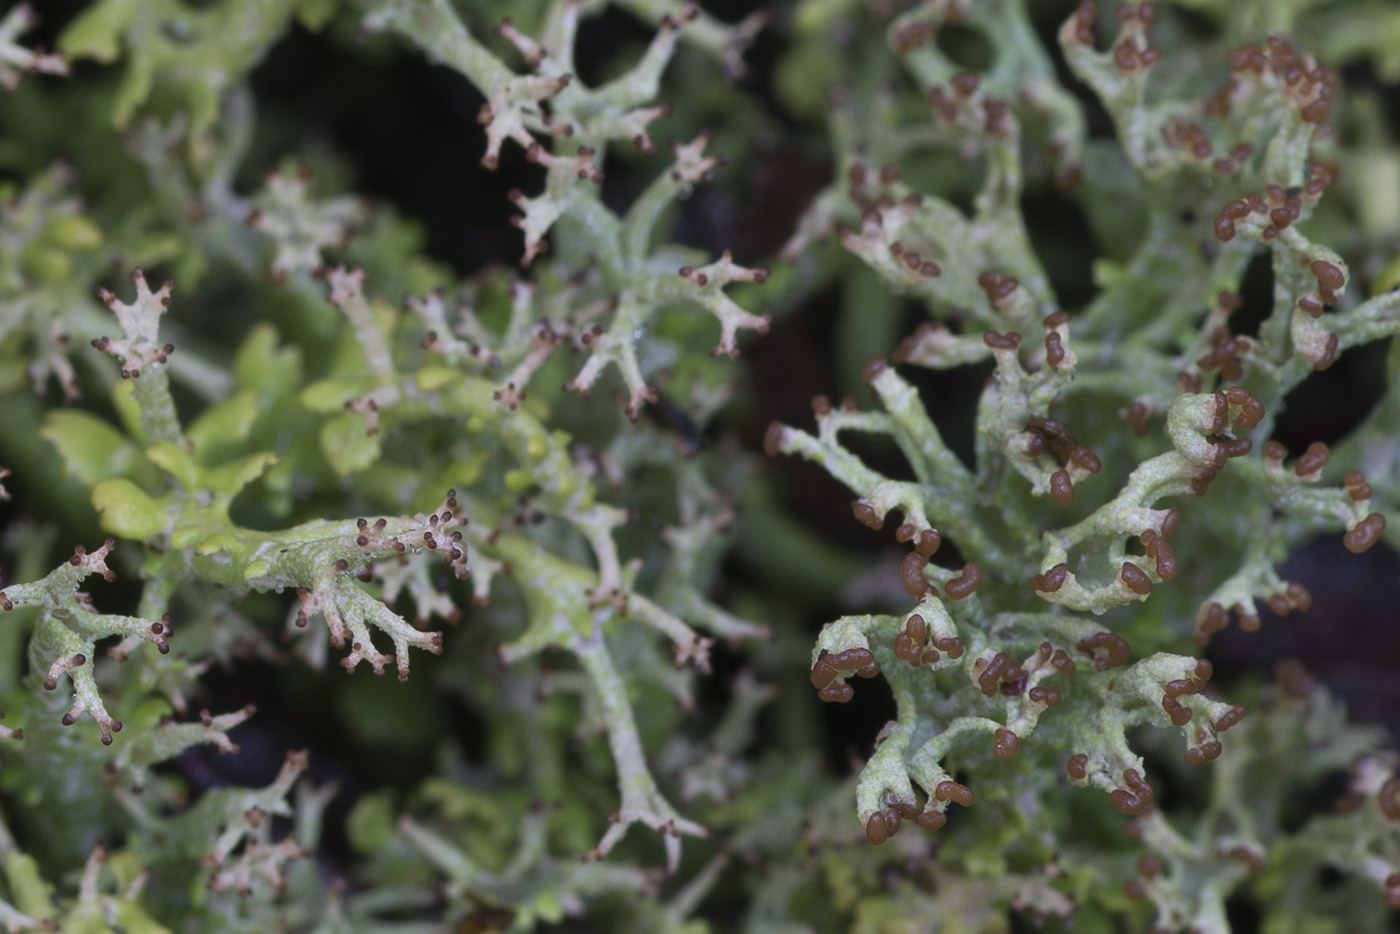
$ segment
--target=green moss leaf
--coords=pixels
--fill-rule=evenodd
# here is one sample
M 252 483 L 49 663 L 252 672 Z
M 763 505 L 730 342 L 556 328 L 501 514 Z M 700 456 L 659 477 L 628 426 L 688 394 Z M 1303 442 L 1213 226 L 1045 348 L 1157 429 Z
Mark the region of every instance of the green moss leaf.
M 362 796 L 352 809 L 347 819 L 346 828 L 351 847 L 361 854 L 370 854 L 388 846 L 395 837 L 395 810 L 391 796 L 387 791 Z
M 53 887 L 42 878 L 36 861 L 29 855 L 16 851 L 12 851 L 3 858 L 3 867 L 10 895 L 16 908 L 35 919 L 46 920 L 55 916 L 52 901 Z
M 541 921 L 550 924 L 557 924 L 564 920 L 565 911 L 556 893 L 546 890 L 536 897 L 530 908 L 533 915 Z
M 420 389 L 430 392 L 461 380 L 462 376 L 460 371 L 454 367 L 436 366 L 429 366 L 421 369 L 414 375 Z
M 338 475 L 345 476 L 364 469 L 376 461 L 381 453 L 381 435 L 377 433 L 372 435 L 367 432 L 365 419 L 361 414 L 348 412 L 329 419 L 320 429 L 319 440 L 322 452 L 332 468 Z
M 67 470 L 89 487 L 111 477 L 124 475 L 130 470 L 136 450 L 131 441 L 108 422 L 88 413 L 76 410 L 53 410 L 48 413 L 40 435 L 57 447 Z
M 129 380 L 123 380 L 112 386 L 111 399 L 123 426 L 130 436 L 137 439 L 141 439 L 141 410 L 134 397 L 134 383 Z
M 176 443 L 168 441 L 161 441 L 146 450 L 147 458 L 178 480 L 185 489 L 192 491 L 200 487 L 200 470 L 189 453 Z
M 91 58 L 104 64 L 110 64 L 120 56 L 121 35 L 137 13 L 139 5 L 131 0 L 106 0 L 90 7 L 69 24 L 60 37 L 58 45 L 61 50 L 71 58 Z
M 240 388 L 257 390 L 260 398 L 265 400 L 280 398 L 290 393 L 302 379 L 301 354 L 296 348 L 279 346 L 280 334 L 276 326 L 262 321 L 251 329 L 235 356 L 232 367 L 235 385 Z
M 261 476 L 271 466 L 278 462 L 278 456 L 269 452 L 259 452 L 203 472 L 205 486 L 215 492 L 233 496 L 242 490 L 244 486 Z
M 296 14 L 300 23 L 310 30 L 315 31 L 323 27 L 335 13 L 340 4 L 338 0 L 302 0 Z
M 115 920 L 114 929 L 129 934 L 170 934 L 170 929 L 161 924 L 153 918 L 132 898 L 123 897 L 115 900 Z
M 103 481 L 95 486 L 92 492 L 92 504 L 99 513 L 102 527 L 105 531 L 123 538 L 141 540 L 153 537 L 161 533 L 167 525 L 167 514 L 162 505 L 129 480 L 122 478 L 112 478 Z
M 248 388 L 204 410 L 186 429 L 186 436 L 193 445 L 196 457 L 204 461 L 209 450 L 216 445 L 236 443 L 246 439 L 258 415 L 258 393 Z
M 71 252 L 81 252 L 93 250 L 102 246 L 104 239 L 102 232 L 90 219 L 82 215 L 68 215 L 50 219 L 45 225 L 43 237 L 47 242 L 59 249 Z
M 25 246 L 23 253 L 24 268 L 27 274 L 42 284 L 55 284 L 69 277 L 72 271 L 72 262 L 68 254 L 59 249 L 47 246 L 43 242 L 35 240 Z
M 361 380 L 348 380 L 328 379 L 315 382 L 303 390 L 299 398 L 302 405 L 311 411 L 324 414 L 342 410 L 347 403 L 365 394 L 371 387 Z

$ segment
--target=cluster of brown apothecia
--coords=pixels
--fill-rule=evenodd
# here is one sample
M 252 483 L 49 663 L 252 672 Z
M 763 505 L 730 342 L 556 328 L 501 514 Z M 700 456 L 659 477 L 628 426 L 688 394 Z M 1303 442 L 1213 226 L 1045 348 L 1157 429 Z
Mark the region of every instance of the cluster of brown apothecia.
M 811 670 L 810 681 L 818 691 L 818 695 L 823 701 L 843 703 L 853 698 L 854 690 L 843 679 L 852 672 L 863 678 L 874 678 L 881 670 L 872 652 L 865 647 L 854 647 L 837 653 L 823 652 Z
M 1234 102 L 1252 91 L 1250 86 L 1266 81 L 1280 88 L 1304 122 L 1312 124 L 1327 123 L 1341 78 L 1337 70 L 1320 65 L 1309 56 L 1299 54 L 1288 41 L 1276 36 L 1270 36 L 1264 46 L 1246 45 L 1232 50 L 1227 54 L 1232 76 L 1213 100 L 1213 111 L 1221 116 L 1228 115 Z
M 1344 535 L 1344 545 L 1353 553 L 1362 553 L 1378 542 L 1386 526 L 1386 520 L 1380 513 L 1374 512 L 1366 516 Z M 1313 442 L 1294 463 L 1294 473 L 1301 479 L 1316 479 L 1330 458 L 1330 449 L 1323 442 Z M 1372 490 L 1364 475 L 1354 468 L 1343 475 L 1343 486 L 1352 501 L 1363 502 L 1371 498 Z M 1281 444 L 1272 440 L 1266 444 L 1264 449 L 1266 468 L 1272 472 L 1282 472 L 1282 465 L 1288 450 Z
M 1154 805 L 1156 800 L 1154 788 L 1145 780 L 1138 769 L 1128 768 L 1121 774 L 1124 786 L 1113 790 L 1109 795 L 1110 801 L 1117 810 L 1131 816 L 1142 814 Z M 1080 784 L 1088 778 L 1088 755 L 1080 753 L 1070 756 L 1067 761 L 1066 772 L 1070 780 Z
M 1060 703 L 1060 690 L 1038 684 L 1026 691 L 1036 670 L 1070 676 L 1076 664 L 1066 651 L 1046 642 L 1022 664 L 1003 651 L 990 652 L 974 660 L 969 674 L 985 698 L 1022 696 L 1043 709 Z M 1231 427 L 1248 430 L 1261 423 L 1264 407 L 1245 390 L 1236 387 L 1215 393 L 1206 408 L 1207 456 L 1195 458 L 1191 489 L 1199 495 L 1228 460 L 1250 450 L 1249 439 L 1233 437 Z M 871 648 L 863 646 L 818 655 L 811 678 L 823 701 L 846 702 L 853 694 L 847 676 L 872 677 L 881 670 Z M 936 635 L 922 614 L 914 613 L 894 637 L 893 655 L 916 668 L 937 664 L 943 651 L 955 659 L 965 652 L 960 638 Z M 914 549 L 901 564 L 901 577 L 908 595 L 919 601 L 937 595 L 937 590 L 923 575 L 928 562 L 942 541 L 937 531 L 904 523 L 895 534 L 901 542 L 913 542 Z M 1199 713 L 1184 699 L 1199 692 L 1213 673 L 1209 662 L 1200 661 L 1177 678 L 1164 682 L 1158 703 L 1167 719 L 1176 727 L 1188 727 Z M 1180 513 L 1173 508 L 1137 537 L 1157 579 L 1167 581 L 1177 577 L 1178 559 L 1170 543 Z M 1024 429 L 1041 442 L 1032 453 L 1048 452 L 1084 468 L 1098 467 L 1098 460 L 1053 419 L 1033 418 Z M 1245 711 L 1236 705 L 1189 730 L 1185 761 L 1202 766 L 1221 754 L 1222 746 L 1216 735 L 1239 722 Z M 1076 646 L 1100 673 L 1129 663 L 1131 651 L 1127 641 L 1115 633 L 1100 629 L 1081 638 Z M 888 806 L 867 819 L 867 837 L 876 842 L 887 838 L 907 816 L 925 826 L 943 825 L 945 815 L 926 816 L 907 802 Z M 1154 805 L 1155 793 L 1136 768 L 1121 771 L 1122 785 L 1109 793 L 1112 804 L 1126 814 L 1142 814 Z M 1031 578 L 1031 587 L 1043 595 L 1056 592 L 1069 580 L 1069 567 L 1061 563 Z M 1154 582 L 1134 561 L 1124 562 L 1119 574 L 1131 593 L 1146 595 Z M 991 754 L 1000 760 L 1014 757 L 1020 738 L 1009 725 L 996 728 Z M 980 580 L 981 569 L 972 563 L 943 587 L 948 597 L 961 600 L 967 583 Z M 881 518 L 870 503 L 858 499 L 852 508 L 861 522 L 879 529 Z M 1075 755 L 1069 762 L 1069 776 L 1076 781 L 1088 780 L 1088 755 Z M 867 367 L 866 381 L 873 381 L 888 365 L 879 359 Z M 1306 600 L 1300 590 L 1284 592 L 1294 603 Z M 1305 463 L 1316 469 L 1318 459 L 1315 453 Z M 771 446 L 777 451 L 783 439 L 775 437 Z M 1008 349 L 1014 351 L 1020 341 L 1011 340 Z
M 1281 92 L 1303 122 L 1316 125 L 1328 122 L 1341 77 L 1336 70 L 1318 64 L 1312 57 L 1299 54 L 1287 40 L 1271 35 L 1262 46 L 1251 44 L 1230 50 L 1227 57 L 1232 75 L 1207 103 L 1203 113 L 1209 117 L 1227 118 L 1237 104 L 1248 103 L 1264 85 Z M 1160 51 L 1148 43 L 1146 33 L 1156 18 L 1154 4 L 1147 2 L 1137 4 L 1119 3 L 1115 8 L 1115 18 L 1121 26 L 1110 55 L 1117 69 L 1126 75 L 1140 75 L 1160 59 Z M 1203 130 L 1197 125 L 1174 119 L 1162 128 L 1167 143 L 1187 151 L 1200 162 L 1210 158 L 1214 150 Z M 1093 46 L 1097 6 L 1087 0 L 1079 6 L 1061 31 L 1064 38 L 1082 45 Z M 1239 143 L 1223 159 L 1217 159 L 1212 168 L 1221 173 L 1232 171 L 1253 154 L 1247 143 Z
M 970 704 L 974 712 L 954 729 L 991 733 L 991 757 L 1011 760 L 1049 706 L 1062 718 L 1084 697 L 1065 686 L 1084 660 L 1078 685 L 1119 685 L 1102 703 L 1114 708 L 1130 683 L 1135 694 L 1125 722 L 1169 723 L 1185 736 L 1184 762 L 1202 766 L 1222 755 L 1222 733 L 1241 722 L 1245 708 L 1205 696 L 1213 667 L 1205 660 L 1157 655 L 1133 665 L 1130 644 L 1119 634 L 1088 625 L 1066 638 L 1058 616 L 1036 652 L 998 643 L 998 625 L 983 626 L 995 603 L 954 607 L 978 588 L 1021 584 L 995 547 L 968 549 L 988 569 L 971 562 L 958 572 L 929 565 L 942 540 L 934 524 L 971 537 L 997 522 L 955 524 L 962 511 L 948 508 L 933 522 L 924 514 L 934 494 L 963 497 L 992 487 L 985 475 L 966 482 L 941 449 L 928 456 L 926 484 L 875 476 L 834 437 L 841 428 L 891 435 L 911 460 L 934 448 L 910 427 L 918 413 L 887 359 L 876 358 L 862 372 L 889 412 L 835 417 L 825 396 L 813 401 L 822 435 L 819 440 L 775 423 L 764 437 L 767 454 L 800 453 L 837 462 L 831 472 L 858 495 L 851 508 L 858 521 L 879 531 L 892 510 L 904 512 L 895 538 L 912 549 L 899 564 L 902 588 L 920 606 L 904 617 L 850 617 L 825 634 L 810 675 L 822 701 L 843 703 L 853 697 L 853 678 L 883 674 L 895 684 L 901 715 L 883 734 L 856 796 L 869 841 L 882 843 L 908 819 L 932 830 L 947 823 L 946 803 L 972 804 L 972 790 L 928 771 L 927 757 L 942 758 L 951 740 L 934 738 L 911 757 L 906 723 L 917 718 L 921 737 L 947 724 L 947 706 L 929 713 L 904 709 L 926 701 L 899 689 L 928 673 L 947 671 L 960 685 L 939 703 Z M 907 192 L 894 165 L 876 169 L 856 164 L 845 177 L 860 223 L 838 231 L 841 242 L 895 288 L 916 299 L 997 313 L 979 342 L 964 309 L 950 323 L 925 323 L 901 343 L 892 360 L 941 370 L 993 356 L 997 370 L 979 411 L 978 428 L 1026 474 L 1036 495 L 1044 493 L 1059 507 L 1073 503 L 1076 482 L 1101 471 L 1100 457 L 1051 414 L 1088 426 L 1051 408 L 1077 361 L 1069 335 L 1070 315 L 1039 299 L 1034 273 L 989 251 L 970 267 L 914 223 L 933 197 Z M 1069 609 L 1097 612 L 1144 597 L 1158 584 L 1184 577 L 1172 539 L 1180 513 L 1152 506 L 1163 496 L 1204 495 L 1230 460 L 1256 455 L 1236 470 L 1282 502 L 1297 493 L 1293 481 L 1272 474 L 1287 452 L 1271 441 L 1264 451 L 1262 479 L 1255 444 L 1263 442 L 1267 404 L 1238 383 L 1267 361 L 1265 338 L 1232 333 L 1228 319 L 1244 305 L 1236 291 L 1213 291 L 1198 341 L 1164 368 L 1180 396 L 1169 414 L 1162 409 L 1170 399 L 1145 390 L 1120 411 L 1138 438 L 1149 434 L 1149 417 L 1167 415 L 1173 450 L 1127 485 L 1119 503 L 1068 531 L 1029 582 L 1036 596 Z M 1152 119 L 1142 150 L 1150 168 L 1178 166 L 1194 185 L 1204 172 L 1245 178 L 1205 180 L 1233 200 L 1215 218 L 1216 247 L 1201 244 L 1207 260 L 1235 258 L 1265 242 L 1305 274 L 1279 312 L 1309 331 L 1296 350 L 1319 370 L 1334 362 L 1341 340 L 1310 321 L 1341 302 L 1348 274 L 1334 253 L 1301 245 L 1298 226 L 1337 177 L 1337 165 L 1299 154 L 1295 170 L 1261 179 L 1256 142 L 1237 140 L 1245 113 L 1275 116 L 1308 142 L 1330 107 L 1335 77 L 1279 40 L 1231 52 L 1232 75 L 1216 97 Z M 1129 816 L 1150 814 L 1157 800 L 1140 759 L 1084 737 L 1064 751 L 1070 782 L 1105 789 L 1114 808 Z M 969 139 L 994 144 L 1012 122 L 1005 101 L 991 98 L 995 78 L 961 72 L 926 93 L 935 118 Z M 1141 97 L 1144 77 L 1161 55 L 1146 37 L 1156 12 L 1146 3 L 1118 7 L 1119 34 L 1108 54 L 1092 56 L 1108 75 L 1099 96 Z M 1345 477 L 1348 547 L 1360 551 L 1379 540 L 1385 521 L 1377 512 L 1361 517 L 1372 490 L 1354 470 Z M 1072 572 L 1099 536 L 1114 539 L 1113 583 L 1088 587 Z M 1313 598 L 1301 584 L 1282 581 L 1259 596 L 1277 613 L 1306 609 Z M 1196 630 L 1206 636 L 1239 611 L 1243 628 L 1258 627 L 1252 600 L 1232 611 L 1207 602 Z M 897 52 L 912 53 L 936 32 L 932 23 L 912 17 L 889 34 Z M 1095 8 L 1086 2 L 1065 25 L 1066 45 L 1094 43 Z M 1302 481 L 1316 480 L 1328 458 L 1325 446 L 1315 444 L 1290 466 Z M 1215 855 L 1257 867 L 1263 855 L 1248 845 L 1232 844 Z M 1165 868 L 1150 859 L 1142 866 L 1136 897 L 1145 897 Z M 1306 505 L 1336 515 L 1340 491 L 1328 489 Z M 910 783 L 890 784 L 900 755 Z M 1304 179 L 1294 187 L 1263 183 L 1279 177 Z M 956 7 L 939 5 L 938 14 L 953 22 Z M 1034 615 L 1007 611 L 1022 627 Z M 1044 325 L 1044 353 L 1040 352 L 1036 321 Z M 1122 450 L 1101 445 L 1105 458 Z
M 1300 217 L 1305 207 L 1313 205 L 1334 182 L 1339 171 L 1337 163 L 1318 160 L 1310 164 L 1308 180 L 1297 188 L 1288 188 L 1275 184 L 1266 185 L 1262 194 L 1257 191 L 1222 205 L 1213 226 L 1215 236 L 1224 243 L 1234 239 L 1242 225 L 1251 225 L 1266 240 L 1272 239 Z M 1318 261 L 1312 265 L 1329 267 L 1313 269 L 1325 289 L 1339 289 L 1345 284 L 1341 269 L 1325 261 Z M 1337 304 L 1335 297 L 1323 304 Z
M 998 691 L 1007 696 L 1019 696 L 1024 692 L 1032 703 L 1047 707 L 1057 705 L 1061 700 L 1059 689 L 1039 684 L 1025 691 L 1033 671 L 1050 671 L 1067 677 L 1076 671 L 1076 664 L 1066 651 L 1055 647 L 1050 642 L 1042 642 L 1031 656 L 1019 665 L 1005 652 L 997 652 L 989 659 L 979 658 L 973 667 L 979 689 L 985 697 L 994 697 Z
M 948 803 L 955 803 L 968 808 L 975 799 L 974 792 L 966 786 L 948 779 L 935 785 L 932 800 L 939 805 L 922 810 L 907 801 L 894 804 L 873 813 L 867 820 L 865 827 L 867 839 L 873 844 L 880 844 L 897 833 L 904 819 L 912 820 L 925 830 L 937 830 L 947 823 L 946 807 Z
M 1062 465 L 1073 465 L 1088 474 L 1097 474 L 1101 468 L 1100 458 L 1091 450 L 1077 441 L 1073 434 L 1057 419 L 1030 416 L 1024 430 L 1031 437 L 1024 449 L 1026 455 L 1032 458 L 1046 452 Z M 1048 490 L 1053 501 L 1060 505 L 1069 505 L 1074 499 L 1074 486 L 1070 471 L 1063 466 L 1051 474 Z
M 1000 99 L 984 96 L 980 98 L 980 109 L 972 104 L 979 87 L 979 79 L 975 73 L 964 71 L 954 75 L 950 81 L 951 93 L 939 86 L 933 87 L 928 93 L 927 98 L 930 105 L 942 120 L 961 128 L 991 135 L 1005 135 L 1015 127 L 1008 104 Z
M 941 544 L 939 533 L 935 529 L 918 530 L 912 523 L 902 523 L 894 535 L 900 543 L 914 542 L 914 549 L 901 562 L 900 575 L 905 592 L 918 601 L 937 592 L 937 588 L 926 579 L 923 572 Z M 968 562 L 962 571 L 944 584 L 944 595 L 955 601 L 964 599 L 976 592 L 982 578 L 982 568 L 974 562 Z M 868 502 L 857 500 L 851 504 L 856 517 L 869 527 L 878 530 L 884 525 Z
M 1265 414 L 1264 406 L 1242 387 L 1235 386 L 1213 393 L 1214 411 L 1207 438 L 1211 441 L 1212 460 L 1197 466 L 1191 481 L 1191 489 L 1197 496 L 1204 495 L 1209 485 L 1224 467 L 1229 459 L 1245 456 L 1253 449 L 1249 438 L 1233 435 L 1230 431 L 1231 424 L 1230 411 L 1233 406 L 1237 412 L 1233 426 L 1247 432 L 1258 426 Z
M 930 644 L 930 629 L 922 616 L 916 613 L 910 616 L 892 643 L 892 649 L 896 657 L 917 668 L 933 664 L 941 659 L 940 652 L 945 652 L 953 659 L 961 657 L 965 650 L 961 639 L 953 636 L 934 636 Z

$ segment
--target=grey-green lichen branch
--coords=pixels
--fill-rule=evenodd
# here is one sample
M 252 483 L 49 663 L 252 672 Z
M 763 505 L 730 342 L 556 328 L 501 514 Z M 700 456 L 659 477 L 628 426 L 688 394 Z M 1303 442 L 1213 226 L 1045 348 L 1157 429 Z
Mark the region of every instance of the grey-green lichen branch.
M 343 665 L 351 671 L 363 660 L 379 673 L 393 663 L 401 680 L 408 676 L 410 647 L 440 653 L 441 633 L 419 631 L 351 581 L 352 576 L 368 577 L 372 562 L 424 550 L 440 553 L 458 577 L 466 574 L 466 554 L 459 529 L 467 521 L 451 492 L 435 511 L 397 519 L 315 520 L 279 533 L 255 532 L 232 524 L 228 512 L 234 496 L 278 461 L 271 453 L 252 454 L 222 465 L 203 465 L 182 432 L 162 366 L 172 347 L 167 344 L 157 348 L 159 318 L 170 304 L 171 282 L 152 294 L 139 270 L 134 275 L 138 301 L 128 305 L 104 294 L 124 330 L 123 338 L 98 340 L 98 346 L 124 357 L 122 377 L 136 382 L 135 400 L 146 442 L 145 457 L 168 476 L 172 490 L 152 496 L 126 476 L 108 477 L 93 488 L 93 501 L 109 531 L 124 537 L 160 542 L 161 548 L 148 558 L 146 573 L 155 581 L 170 581 L 187 572 L 224 586 L 261 591 L 293 589 L 302 597 L 298 624 L 317 614 L 325 619 L 333 645 L 350 649 Z M 375 648 L 370 626 L 389 637 L 395 652 L 390 656 Z M 379 347 L 366 306 L 361 338 Z
M 64 76 L 69 74 L 68 64 L 62 55 L 32 50 L 18 44 L 19 36 L 33 29 L 39 22 L 32 6 L 27 3 L 20 3 L 11 9 L 0 22 L 0 86 L 7 92 L 14 92 L 23 73 L 50 74 Z
M 584 5 L 574 0 L 551 2 L 538 40 L 526 35 L 507 19 L 496 31 L 515 47 L 531 73 L 518 75 L 475 38 L 443 0 L 380 7 L 365 22 L 370 29 L 393 29 L 467 77 L 487 98 L 478 119 L 487 127 L 486 165 L 494 168 L 507 138 L 522 146 L 529 161 L 545 166 L 544 190 L 532 196 L 515 189 L 509 196 L 522 213 L 513 221 L 524 231 L 523 267 L 550 249 L 549 234 L 566 244 L 564 266 L 588 284 L 586 303 L 572 310 L 573 331 L 552 320 L 549 337 L 587 350 L 590 358 L 567 385 L 587 397 L 606 368 L 616 365 L 628 389 L 627 414 L 635 420 L 644 404 L 657 400 L 657 389 L 639 362 L 638 341 L 659 309 L 672 305 L 699 305 L 718 319 L 722 330 L 716 352 L 737 357 L 739 330 L 767 331 L 771 319 L 745 311 L 724 290 L 733 283 L 762 283 L 769 271 L 736 265 L 728 253 L 708 264 L 695 262 L 684 253 L 654 249 L 656 226 L 668 206 L 711 177 L 724 159 L 703 153 L 710 134 L 702 132 L 688 143 L 671 142 L 674 161 L 620 217 L 602 202 L 599 191 L 608 144 L 620 140 L 650 155 L 655 149 L 646 129 L 650 122 L 669 113 L 666 106 L 652 105 L 662 75 L 680 40 L 693 29 L 708 48 L 717 44 L 717 24 L 691 4 L 646 4 L 646 14 L 659 17 L 658 31 L 640 61 L 629 72 L 593 89 L 575 80 L 574 49 Z M 732 27 L 720 45 L 725 49 L 742 47 L 758 20 Z
M 36 582 L 9 586 L 0 592 L 0 608 L 7 612 L 25 606 L 40 608 L 29 647 L 34 670 L 45 672 L 41 683 L 45 690 L 54 691 L 65 676 L 71 681 L 74 690 L 72 706 L 63 718 L 64 725 L 71 725 L 85 712 L 97 723 L 103 744 L 112 744 L 114 734 L 124 725 L 108 713 L 95 679 L 96 642 L 114 635 L 124 636 L 122 655 L 130 651 L 130 642 L 150 641 L 163 654 L 170 652 L 167 637 L 171 635 L 168 614 L 156 621 L 136 617 L 99 613 L 87 593 L 78 589 L 87 577 L 96 574 L 110 581 L 116 577 L 105 561 L 117 543 L 110 539 L 92 553 L 79 546 L 69 560 Z M 6 735 L 18 739 L 19 732 L 6 729 Z
M 824 702 L 846 703 L 860 678 L 884 677 L 898 709 L 856 782 L 856 814 L 872 843 L 884 842 L 907 820 L 931 830 L 949 825 L 948 804 L 981 804 L 989 789 L 954 775 L 1005 779 L 1014 760 L 1059 767 L 1071 785 L 1096 787 L 1140 828 L 1148 866 L 1128 895 L 1155 899 L 1162 928 L 1226 932 L 1224 900 L 1264 859 L 1258 834 L 1245 827 L 1212 827 L 1193 840 L 1158 806 L 1136 738 L 1143 725 L 1177 732 L 1183 761 L 1199 767 L 1229 754 L 1226 736 L 1246 711 L 1210 691 L 1211 663 L 1175 651 L 1186 634 L 1201 646 L 1236 613 L 1246 632 L 1260 629 L 1259 600 L 1277 615 L 1309 607 L 1312 596 L 1274 570 L 1290 541 L 1339 531 L 1349 551 L 1367 551 L 1387 533 L 1387 515 L 1360 469 L 1323 483 L 1329 448 L 1317 443 L 1286 467 L 1289 452 L 1269 436 L 1284 398 L 1311 371 L 1328 367 L 1342 349 L 1396 333 L 1395 296 L 1348 302 L 1346 262 L 1300 232 L 1337 174 L 1321 154 L 1337 76 L 1279 38 L 1228 53 L 1229 78 L 1215 98 L 1184 102 L 1148 92 L 1161 78 L 1152 4 L 1121 4 L 1108 52 L 1093 48 L 1105 17 L 1084 3 L 1059 32 L 1067 59 L 1109 110 L 1140 191 L 1146 226 L 1126 264 L 1104 264 L 1098 296 L 1081 312 L 1059 308 L 1020 223 L 1026 124 L 1049 120 L 1048 152 L 1066 192 L 1102 183 L 1076 171 L 1080 158 L 1102 159 L 1085 140 L 1077 105 L 1045 90 L 1049 73 L 1020 3 L 927 3 L 895 20 L 885 37 L 943 133 L 894 122 L 897 109 L 832 113 L 833 132 L 862 157 L 841 164 L 839 181 L 819 197 L 785 250 L 793 258 L 830 232 L 893 291 L 919 301 L 934 319 L 862 372 L 881 409 L 815 398 L 816 432 L 774 422 L 763 441 L 769 455 L 795 454 L 819 464 L 853 493 L 855 518 L 876 530 L 887 528 L 908 548 L 897 582 L 917 606 L 899 615 L 846 616 L 825 626 L 812 652 L 811 682 Z M 919 393 L 895 365 L 950 369 L 986 361 L 995 367 L 980 396 L 972 462 L 949 449 Z M 909 186 L 900 166 L 956 140 L 961 156 L 982 156 L 982 179 L 970 213 Z M 1275 306 L 1255 337 L 1233 334 L 1229 322 L 1250 255 L 1261 248 L 1273 254 Z M 997 47 L 992 65 L 975 74 L 955 67 L 931 37 L 963 17 Z M 897 446 L 913 479 L 894 479 L 871 467 L 846 437 L 858 433 L 882 436 Z M 1182 600 L 1183 573 L 1210 581 L 1204 602 Z M 965 563 L 960 571 L 933 563 L 942 542 L 954 541 Z M 1241 544 L 1239 566 L 1213 560 L 1223 537 Z M 1187 867 L 1218 866 L 1208 887 L 1187 884 Z M 1389 888 L 1390 868 L 1357 868 Z M 1114 438 L 1113 421 L 1139 440 Z M 1214 221 L 1192 222 L 1199 203 Z

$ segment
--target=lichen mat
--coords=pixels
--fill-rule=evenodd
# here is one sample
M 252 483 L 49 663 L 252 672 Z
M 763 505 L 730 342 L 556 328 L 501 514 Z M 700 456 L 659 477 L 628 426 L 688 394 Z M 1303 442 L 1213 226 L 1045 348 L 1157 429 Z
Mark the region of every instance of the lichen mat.
M 1020 0 L 799 0 L 789 3 L 567 0 L 99 0 L 10 9 L 0 26 L 0 496 L 0 709 L 0 921 L 7 932 L 831 932 L 1260 934 L 1393 931 L 1400 900 L 1400 776 L 1387 721 L 1400 546 L 1400 151 L 1395 141 L 1400 13 L 1364 0 L 1201 0 L 1109 6 Z

